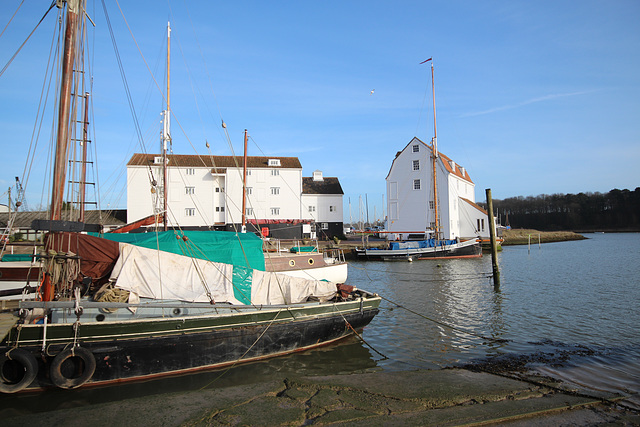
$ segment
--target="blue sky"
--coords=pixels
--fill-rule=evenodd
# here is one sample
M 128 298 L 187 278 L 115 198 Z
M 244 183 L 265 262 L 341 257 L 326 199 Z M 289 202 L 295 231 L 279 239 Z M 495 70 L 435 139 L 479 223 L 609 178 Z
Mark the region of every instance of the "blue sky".
M 382 1 L 287 1 L 140 1 L 119 3 L 146 62 L 163 87 L 166 20 L 172 23 L 171 89 L 173 152 L 180 154 L 207 154 L 206 140 L 214 154 L 232 154 L 219 124 L 224 118 L 236 153 L 241 154 L 243 129 L 247 128 L 251 136 L 249 155 L 299 156 L 307 177 L 316 169 L 339 178 L 345 192 L 345 220 L 349 219 L 348 199 L 356 220 L 359 196 L 368 196 L 370 212 L 380 215 L 386 175 L 394 157 L 415 135 L 428 142 L 433 135 L 430 68 L 419 62 L 434 57 L 439 150 L 466 168 L 476 186 L 476 200 L 483 201 L 485 188 L 491 188 L 494 198 L 560 193 L 597 192 L 640 187 L 640 2 L 635 0 L 589 1 Z M 89 13 L 95 24 L 93 86 L 94 123 L 102 207 L 126 207 L 125 165 L 131 154 L 140 150 L 100 2 L 89 1 Z M 33 129 L 56 17 L 53 10 L 0 78 L 0 124 L 3 130 L 0 145 L 4 158 L 0 188 L 12 186 L 15 176 L 22 176 Z M 162 98 L 123 21 L 116 2 L 105 0 L 148 153 L 157 151 Z M 0 67 L 5 65 L 47 9 L 50 0 L 25 1 L 0 38 Z M 40 198 L 46 171 L 34 168 L 27 183 L 27 205 L 32 208 L 47 203 Z M 50 120 L 43 125 L 37 160 L 46 161 Z M 3 30 L 21 1 L 6 0 L 0 22 Z

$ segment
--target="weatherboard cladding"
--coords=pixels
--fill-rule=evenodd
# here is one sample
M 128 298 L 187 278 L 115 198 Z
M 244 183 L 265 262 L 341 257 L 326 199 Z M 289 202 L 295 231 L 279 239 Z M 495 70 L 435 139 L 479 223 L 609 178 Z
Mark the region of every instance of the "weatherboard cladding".
M 470 177 L 466 169 L 462 170 L 461 166 L 456 163 L 455 166 L 455 171 L 451 166 L 451 159 L 439 151 L 438 154 L 442 161 L 442 163 L 447 172 L 467 181 L 473 184 L 473 182 Z M 425 147 L 430 151 L 432 150 L 432 146 L 428 145 L 415 136 L 405 147 L 403 150 L 397 152 L 388 174 L 387 175 L 387 179 L 390 174 L 393 167 L 393 163 L 397 157 L 409 147 L 417 142 L 421 144 Z
M 324 177 L 322 181 L 314 181 L 312 177 L 303 177 L 303 187 L 302 194 L 320 194 L 343 195 L 344 193 L 337 177 Z
M 167 155 L 169 167 L 197 167 L 218 168 L 243 167 L 243 158 L 231 156 L 214 156 L 182 155 L 173 154 Z M 298 169 L 302 169 L 301 163 L 297 157 L 279 157 L 247 156 L 247 168 L 261 168 Z M 150 154 L 134 153 L 126 166 L 145 166 L 154 165 L 155 158 L 161 156 L 158 154 Z M 268 166 L 268 159 L 280 159 L 280 166 Z

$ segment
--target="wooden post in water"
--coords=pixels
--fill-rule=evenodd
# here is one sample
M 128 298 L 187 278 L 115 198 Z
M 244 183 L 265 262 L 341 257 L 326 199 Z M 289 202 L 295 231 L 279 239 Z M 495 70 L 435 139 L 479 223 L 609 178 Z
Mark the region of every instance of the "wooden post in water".
M 497 258 L 497 254 L 496 233 L 493 212 L 492 198 L 491 193 L 491 189 L 486 189 L 487 206 L 489 227 L 490 235 L 491 249 L 492 265 L 494 286 L 500 286 L 500 275 Z

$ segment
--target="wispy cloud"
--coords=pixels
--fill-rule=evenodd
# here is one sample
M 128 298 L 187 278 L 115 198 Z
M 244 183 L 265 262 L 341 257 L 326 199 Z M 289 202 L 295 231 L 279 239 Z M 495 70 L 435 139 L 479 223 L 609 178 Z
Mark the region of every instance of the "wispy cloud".
M 527 105 L 551 100 L 561 98 L 567 97 L 578 96 L 594 92 L 597 90 L 588 90 L 590 91 L 585 91 L 566 93 L 552 94 L 530 99 L 519 103 L 497 107 L 483 111 L 467 113 L 460 116 L 463 117 L 470 117 L 483 115 L 490 114 L 501 111 L 509 110 L 521 107 Z

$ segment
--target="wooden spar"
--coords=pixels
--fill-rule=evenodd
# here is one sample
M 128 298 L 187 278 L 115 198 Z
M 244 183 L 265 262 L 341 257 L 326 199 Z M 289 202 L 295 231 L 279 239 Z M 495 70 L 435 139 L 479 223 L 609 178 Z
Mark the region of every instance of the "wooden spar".
M 168 192 L 167 183 L 168 179 L 167 162 L 167 143 L 170 139 L 170 34 L 171 30 L 169 21 L 167 27 L 167 84 L 166 107 L 164 122 L 164 128 L 162 146 L 162 154 L 163 186 L 163 230 L 168 231 L 167 219 L 168 217 L 167 213 L 168 205 Z
M 85 102 L 84 109 L 83 127 L 82 150 L 82 154 L 81 173 L 79 191 L 79 221 L 84 223 L 85 211 L 86 180 L 87 147 L 88 141 L 88 123 L 89 118 L 88 114 L 89 94 L 90 93 L 86 92 L 84 102 Z
M 491 245 L 492 265 L 494 286 L 500 286 L 500 274 L 497 259 L 497 251 L 496 234 L 495 223 L 493 213 L 493 209 L 491 189 L 486 189 L 487 207 Z
M 434 207 L 434 230 L 435 232 L 434 237 L 439 240 L 440 237 L 439 209 L 438 202 L 437 179 L 437 168 L 436 170 L 438 156 L 437 141 L 436 111 L 435 97 L 434 68 L 433 61 L 431 61 L 432 87 L 433 108 L 434 120 L 434 136 L 432 140 L 432 159 L 433 181 Z
M 243 183 L 242 206 L 242 232 L 246 232 L 246 194 L 247 172 L 247 143 L 248 139 L 247 128 L 244 131 L 244 144 L 243 167 Z
M 50 220 L 60 220 L 62 211 L 67 167 L 69 125 L 71 93 L 75 55 L 75 47 L 77 36 L 77 29 L 79 22 L 80 0 L 67 0 L 67 12 L 64 50 L 62 64 L 61 84 L 58 117 L 58 123 L 55 158 L 53 174 L 53 181 Z

